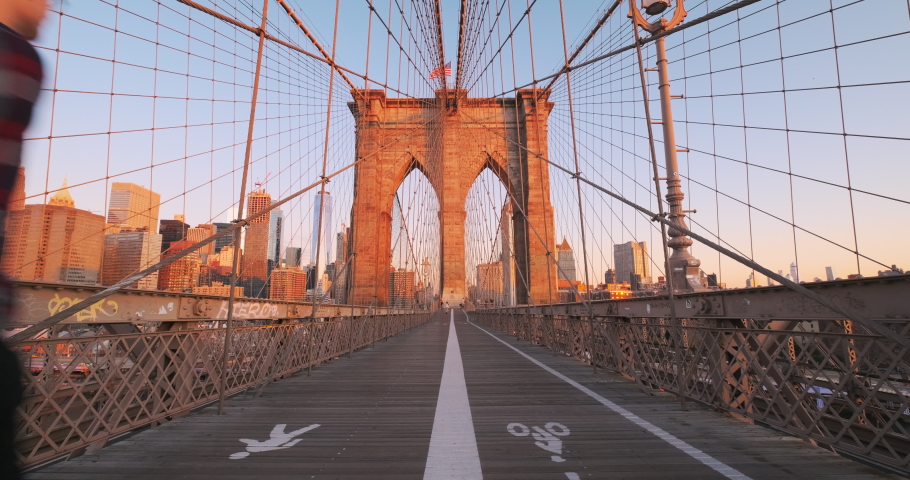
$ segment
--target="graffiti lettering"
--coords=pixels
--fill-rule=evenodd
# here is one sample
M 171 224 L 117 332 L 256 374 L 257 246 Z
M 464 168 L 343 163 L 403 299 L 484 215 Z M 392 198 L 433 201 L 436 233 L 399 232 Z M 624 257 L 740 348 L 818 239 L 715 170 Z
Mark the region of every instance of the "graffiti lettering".
M 77 313 L 74 316 L 78 322 L 91 321 L 97 321 L 100 315 L 106 317 L 111 317 L 117 314 L 119 310 L 119 306 L 116 301 L 108 299 L 102 299 Z M 61 297 L 57 293 L 48 303 L 48 312 L 53 315 L 82 301 L 84 299 L 65 297 Z
M 240 319 L 276 318 L 280 315 L 278 305 L 267 303 L 236 302 L 233 306 L 233 318 Z M 216 319 L 226 319 L 228 311 L 228 300 L 223 300 Z

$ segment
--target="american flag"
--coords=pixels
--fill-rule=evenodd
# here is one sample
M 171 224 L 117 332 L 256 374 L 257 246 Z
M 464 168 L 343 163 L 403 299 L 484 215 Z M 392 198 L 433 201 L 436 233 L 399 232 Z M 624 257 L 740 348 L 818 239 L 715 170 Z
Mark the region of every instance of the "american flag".
M 442 68 L 438 67 L 433 69 L 428 79 L 433 79 L 442 76 Z M 447 62 L 444 67 L 444 72 L 445 76 L 452 76 L 451 62 Z

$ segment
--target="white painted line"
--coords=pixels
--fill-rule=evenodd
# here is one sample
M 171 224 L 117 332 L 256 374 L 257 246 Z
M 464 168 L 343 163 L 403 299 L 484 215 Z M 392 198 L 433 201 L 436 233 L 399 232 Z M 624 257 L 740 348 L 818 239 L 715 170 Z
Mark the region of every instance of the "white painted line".
M 565 474 L 568 478 L 570 480 L 580 480 L 580 478 L 578 474 L 573 472 L 566 472 Z
M 708 455 L 694 447 L 618 405 L 533 358 L 484 329 L 469 321 L 469 323 L 540 367 L 596 400 L 618 414 L 665 441 L 728 478 L 739 480 L 752 480 L 748 476 Z
M 482 480 L 479 456 L 467 392 L 461 354 L 454 323 L 454 309 L 451 309 L 449 332 L 444 365 L 426 466 L 423 480 Z

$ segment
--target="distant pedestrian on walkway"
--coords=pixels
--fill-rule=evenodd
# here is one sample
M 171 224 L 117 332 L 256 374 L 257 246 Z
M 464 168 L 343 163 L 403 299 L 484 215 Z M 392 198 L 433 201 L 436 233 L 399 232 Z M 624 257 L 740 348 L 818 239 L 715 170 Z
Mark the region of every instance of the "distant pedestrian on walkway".
M 5 238 L 5 226 L 10 197 L 21 161 L 23 134 L 30 122 L 34 104 L 39 94 L 43 71 L 37 52 L 28 41 L 36 38 L 40 24 L 46 13 L 47 0 L 0 0 L 0 256 Z M 13 417 L 23 393 L 21 370 L 16 356 L 0 340 L 0 479 L 17 480 L 21 478 L 14 451 L 15 431 Z M 10 282 L 0 274 L 0 328 L 4 328 L 12 312 L 12 288 Z

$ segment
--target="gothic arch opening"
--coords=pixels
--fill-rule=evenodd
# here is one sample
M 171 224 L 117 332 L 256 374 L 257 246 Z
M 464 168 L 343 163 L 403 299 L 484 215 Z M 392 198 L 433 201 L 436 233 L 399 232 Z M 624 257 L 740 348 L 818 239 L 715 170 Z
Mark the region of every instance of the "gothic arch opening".
M 465 201 L 478 178 L 492 187 L 497 179 L 499 186 L 495 218 L 500 218 L 507 190 L 513 202 L 512 220 L 514 255 L 525 282 L 516 284 L 515 303 L 547 303 L 555 291 L 547 279 L 555 276 L 555 265 L 548 254 L 556 249 L 553 237 L 553 209 L 550 199 L 548 166 L 539 158 L 526 152 L 547 151 L 546 121 L 553 104 L 547 101 L 547 91 L 520 90 L 514 98 L 473 99 L 454 110 L 447 108 L 446 92 L 438 91 L 436 97 L 419 100 L 388 98 L 382 90 L 361 90 L 357 101 L 348 105 L 357 120 L 357 157 L 362 159 L 355 169 L 355 193 L 351 217 L 352 233 L 357 250 L 351 291 L 353 303 L 388 305 L 390 266 L 396 255 L 392 254 L 393 215 L 396 210 L 395 197 L 404 212 L 406 203 L 400 198 L 401 184 L 417 170 L 423 171 L 427 192 L 433 191 L 437 202 L 438 267 L 430 266 L 438 286 L 439 301 L 457 304 L 468 298 L 467 289 L 476 282 L 476 268 L 480 260 L 479 256 L 468 262 L 466 258 L 473 246 L 466 245 L 466 224 L 482 225 L 467 218 L 478 213 Z M 420 215 L 428 221 L 433 215 L 425 210 Z M 487 217 L 493 218 L 493 207 L 487 206 Z M 543 237 L 531 232 L 542 231 Z
M 391 214 L 388 305 L 401 308 L 411 308 L 429 306 L 434 302 L 439 293 L 440 263 L 440 245 L 439 202 L 437 193 L 419 162 L 415 158 L 408 166 L 391 201 Z
M 474 181 L 465 199 L 465 271 L 467 299 L 473 307 L 489 307 L 515 305 L 514 231 L 512 224 L 512 200 L 507 187 L 508 179 L 504 183 L 501 168 L 498 173 L 494 162 L 487 162 Z

